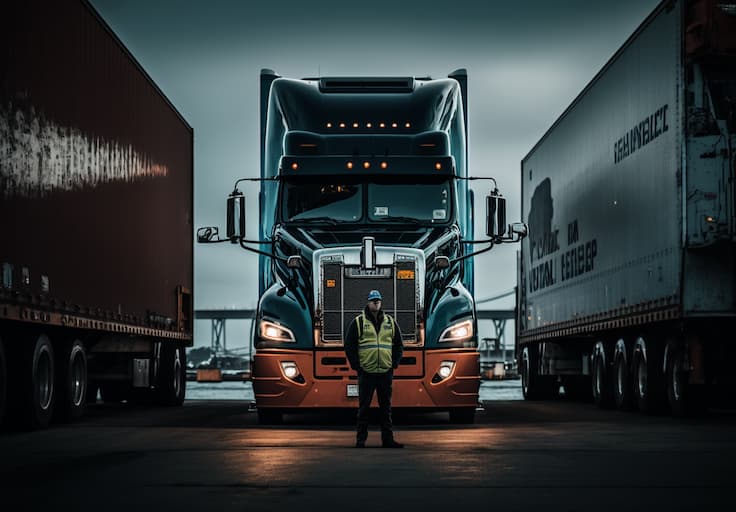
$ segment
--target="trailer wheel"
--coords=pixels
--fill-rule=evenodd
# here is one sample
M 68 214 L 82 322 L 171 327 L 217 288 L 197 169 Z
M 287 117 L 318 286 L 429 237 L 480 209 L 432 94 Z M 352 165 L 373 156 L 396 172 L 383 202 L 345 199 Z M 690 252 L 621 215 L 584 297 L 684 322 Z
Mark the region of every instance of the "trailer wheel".
M 7 376 L 5 354 L 2 338 L 0 338 L 0 426 L 2 426 L 5 412 L 6 408 L 7 386 Z
M 543 400 L 556 398 L 559 392 L 559 384 L 553 376 L 540 375 L 538 372 L 538 346 L 534 343 L 533 345 L 524 347 L 522 352 L 521 361 L 522 391 L 523 395 L 526 400 Z
M 663 404 L 662 375 L 659 352 L 656 343 L 647 343 L 640 337 L 636 343 L 633 356 L 633 392 L 637 407 L 641 411 L 649 414 L 659 412 Z
M 158 372 L 156 382 L 156 395 L 157 401 L 160 405 L 171 406 L 178 406 L 182 405 L 185 397 L 186 379 L 186 353 L 184 348 L 177 343 L 169 342 L 162 342 L 160 348 Z
M 475 407 L 457 407 L 449 409 L 449 417 L 450 423 L 455 424 L 473 424 L 475 421 Z
M 699 387 L 689 385 L 686 358 L 686 347 L 680 344 L 670 342 L 667 347 L 666 391 L 668 403 L 672 414 L 679 417 L 691 416 L 704 413 L 706 409 L 703 393 L 699 392 Z
M 82 417 L 86 409 L 88 380 L 88 371 L 86 349 L 80 340 L 76 339 L 67 342 L 62 346 L 57 360 L 57 387 L 58 391 L 56 407 L 56 413 L 58 418 L 63 421 L 69 421 Z
M 613 369 L 613 391 L 614 401 L 617 409 L 622 410 L 629 410 L 633 409 L 632 389 L 626 344 L 623 340 L 619 340 L 614 350 Z
M 594 348 L 591 384 L 593 400 L 596 405 L 600 408 L 610 408 L 614 406 L 613 393 L 613 381 L 611 373 L 608 369 L 607 364 L 607 354 L 603 342 L 598 342 Z
M 10 378 L 15 390 L 11 396 L 13 403 L 13 418 L 18 427 L 31 430 L 46 428 L 49 424 L 53 414 L 56 395 L 55 390 L 55 367 L 53 346 L 46 335 L 41 334 L 30 340 L 18 340 L 14 352 L 17 357 L 17 363 L 8 369 L 13 371 Z

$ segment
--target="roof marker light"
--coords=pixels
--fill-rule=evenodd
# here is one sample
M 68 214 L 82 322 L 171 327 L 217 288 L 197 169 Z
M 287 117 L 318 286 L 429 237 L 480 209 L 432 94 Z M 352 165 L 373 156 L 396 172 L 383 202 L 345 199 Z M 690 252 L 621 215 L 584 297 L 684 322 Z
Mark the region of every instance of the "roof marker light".
M 363 161 L 363 166 L 365 169 L 369 169 L 370 167 L 370 162 L 366 161 L 364 163 Z
M 293 162 L 291 165 L 292 170 L 297 170 L 298 168 L 298 164 L 297 162 Z
M 353 162 L 349 161 L 348 161 L 346 165 L 347 169 L 352 169 L 353 167 Z
M 392 124 L 392 128 L 397 128 L 398 126 L 399 125 L 395 122 L 393 123 Z
M 387 169 L 388 165 L 387 162 L 384 161 L 380 163 L 381 170 L 382 169 Z
M 369 121 L 366 125 L 367 128 L 372 128 L 372 123 L 370 122 Z
M 386 124 L 385 126 L 385 123 L 381 122 L 379 125 L 380 128 L 385 128 Z
M 407 122 L 405 125 L 405 128 L 409 128 L 411 127 L 411 123 Z
M 326 127 L 328 128 L 332 128 L 332 126 L 333 126 L 331 122 L 327 122 Z
M 347 125 L 343 122 L 342 121 L 339 125 L 340 128 L 345 128 L 346 126 Z
M 352 128 L 357 128 L 359 127 L 359 123 L 355 122 L 354 122 L 352 126 L 354 127 Z
M 435 165 L 435 169 L 439 171 L 440 170 L 442 169 L 442 164 L 440 162 L 436 162 Z

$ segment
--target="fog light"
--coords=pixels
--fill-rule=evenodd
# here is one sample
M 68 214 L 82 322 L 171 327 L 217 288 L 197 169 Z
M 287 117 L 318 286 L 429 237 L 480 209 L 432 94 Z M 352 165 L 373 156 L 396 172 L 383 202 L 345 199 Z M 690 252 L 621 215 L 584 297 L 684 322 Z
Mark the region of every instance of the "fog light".
M 281 364 L 282 370 L 285 376 L 290 379 L 295 379 L 300 373 L 298 368 L 295 362 L 287 361 L 283 361 L 279 364 Z
M 452 373 L 455 365 L 455 361 L 442 361 L 437 371 L 432 380 L 432 383 L 437 383 L 448 378 Z

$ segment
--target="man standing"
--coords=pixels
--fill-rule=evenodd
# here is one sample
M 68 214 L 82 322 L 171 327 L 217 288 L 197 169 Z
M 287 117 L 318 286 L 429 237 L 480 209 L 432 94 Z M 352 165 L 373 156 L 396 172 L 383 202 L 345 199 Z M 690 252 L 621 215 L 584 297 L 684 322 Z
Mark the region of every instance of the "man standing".
M 377 392 L 380 413 L 382 444 L 383 448 L 403 448 L 403 444 L 396 442 L 393 437 L 391 410 L 392 382 L 393 372 L 399 365 L 403 352 L 400 330 L 393 318 L 381 310 L 382 296 L 378 290 L 371 290 L 368 296 L 368 302 L 362 314 L 358 315 L 350 324 L 345 340 L 345 352 L 351 368 L 358 372 L 359 398 L 359 406 L 357 418 L 357 434 L 356 447 L 364 448 L 368 433 L 368 414 L 374 391 Z

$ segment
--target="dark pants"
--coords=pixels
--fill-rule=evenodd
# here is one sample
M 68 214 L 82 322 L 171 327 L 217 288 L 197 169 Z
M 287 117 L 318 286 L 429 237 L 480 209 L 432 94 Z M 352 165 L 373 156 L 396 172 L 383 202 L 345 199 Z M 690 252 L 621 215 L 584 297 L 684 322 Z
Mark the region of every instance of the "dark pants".
M 359 386 L 359 407 L 357 417 L 357 441 L 365 442 L 368 434 L 368 418 L 370 406 L 374 392 L 377 392 L 380 414 L 381 436 L 383 442 L 388 441 L 393 439 L 391 412 L 391 403 L 393 371 L 389 370 L 388 372 L 375 374 L 362 371 L 359 372 L 358 380 Z

